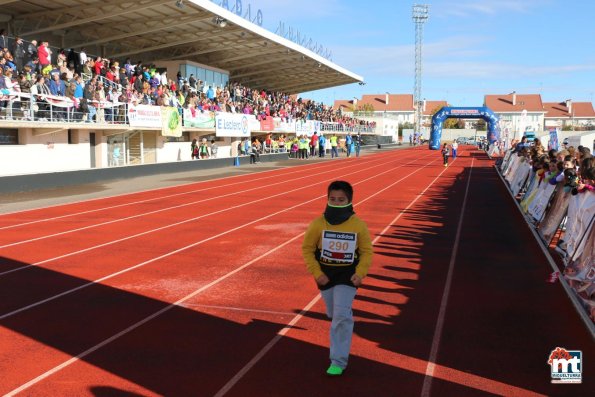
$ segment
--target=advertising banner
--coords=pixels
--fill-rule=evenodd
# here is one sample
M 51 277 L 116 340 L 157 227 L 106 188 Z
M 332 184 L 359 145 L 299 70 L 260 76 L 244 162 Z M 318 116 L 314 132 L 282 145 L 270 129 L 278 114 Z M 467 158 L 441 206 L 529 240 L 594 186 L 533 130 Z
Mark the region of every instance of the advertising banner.
M 546 210 L 545 215 L 539 225 L 538 229 L 545 241 L 549 244 L 558 228 L 565 216 L 567 211 L 571 195 L 570 191 L 566 191 L 561 185 L 558 185 L 553 197 L 550 207 Z
M 278 132 L 293 133 L 295 130 L 295 122 L 288 122 L 284 121 L 283 122 L 281 118 L 274 118 L 274 131 Z
M 215 128 L 217 137 L 250 137 L 251 133 L 250 118 L 255 119 L 253 115 L 237 114 L 218 112 L 215 117 Z
M 298 120 L 295 124 L 295 132 L 297 136 L 303 135 L 307 135 L 305 136 L 311 137 L 315 131 L 320 133 L 321 127 L 321 122 L 312 120 L 302 121 L 304 120 Z
M 183 123 L 185 127 L 199 128 L 210 129 L 215 128 L 215 112 L 204 112 L 200 110 L 195 109 L 192 111 L 189 109 L 184 109 L 184 121 Z
M 177 108 L 173 107 L 163 107 L 161 110 L 161 118 L 162 136 L 177 137 L 182 137 L 182 120 Z
M 162 127 L 161 108 L 157 106 L 144 105 L 140 105 L 134 106 L 130 105 L 128 109 L 128 117 L 129 123 L 131 127 L 151 127 L 160 128 Z
M 272 117 L 268 117 L 267 119 L 263 120 L 260 121 L 260 130 L 263 131 L 274 131 L 275 127 L 275 123 Z

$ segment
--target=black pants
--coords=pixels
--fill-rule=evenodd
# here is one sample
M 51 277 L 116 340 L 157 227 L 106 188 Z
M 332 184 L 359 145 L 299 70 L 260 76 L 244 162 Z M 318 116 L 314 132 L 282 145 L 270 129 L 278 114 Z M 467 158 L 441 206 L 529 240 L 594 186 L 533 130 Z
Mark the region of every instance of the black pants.
M 444 161 L 444 165 L 448 164 L 449 155 L 445 154 L 443 156 Z

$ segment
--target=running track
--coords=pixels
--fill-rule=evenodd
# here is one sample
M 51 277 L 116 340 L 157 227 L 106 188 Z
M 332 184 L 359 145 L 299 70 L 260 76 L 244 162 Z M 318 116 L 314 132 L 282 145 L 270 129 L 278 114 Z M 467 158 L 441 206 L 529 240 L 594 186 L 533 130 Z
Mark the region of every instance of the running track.
M 594 388 L 594 343 L 559 285 L 544 283 L 550 269 L 485 155 L 464 147 L 461 156 L 445 169 L 438 152 L 415 148 L 295 167 L 4 215 L 0 217 L 0 395 L 51 396 L 377 396 L 588 395 Z M 328 363 L 328 325 L 317 290 L 301 259 L 301 240 L 308 222 L 324 209 L 326 185 L 334 179 L 346 179 L 355 185 L 355 211 L 367 222 L 374 240 L 375 252 L 372 269 L 354 304 L 356 323 L 350 365 L 343 378 L 326 378 L 324 372 Z M 584 351 L 583 385 L 550 385 L 548 354 L 557 346 Z

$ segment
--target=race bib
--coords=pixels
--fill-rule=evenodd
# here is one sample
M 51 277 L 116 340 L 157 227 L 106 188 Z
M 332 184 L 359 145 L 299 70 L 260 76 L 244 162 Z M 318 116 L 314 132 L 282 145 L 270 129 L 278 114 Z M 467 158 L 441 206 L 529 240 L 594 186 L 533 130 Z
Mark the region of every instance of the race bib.
M 353 263 L 355 258 L 355 254 L 357 243 L 357 233 L 339 232 L 324 230 L 322 236 L 321 260 L 343 263 Z

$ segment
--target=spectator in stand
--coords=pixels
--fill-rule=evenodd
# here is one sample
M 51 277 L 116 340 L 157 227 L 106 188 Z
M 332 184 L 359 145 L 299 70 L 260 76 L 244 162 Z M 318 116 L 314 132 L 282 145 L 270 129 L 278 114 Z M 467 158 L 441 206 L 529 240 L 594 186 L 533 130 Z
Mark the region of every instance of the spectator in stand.
M 17 36 L 15 40 L 13 51 L 12 50 L 17 73 L 18 72 L 21 72 L 23 69 L 26 52 L 23 42 L 21 38 Z
M 2 48 L 3 49 L 8 47 L 8 39 L 6 35 L 5 29 L 0 29 L 0 48 Z
M 97 85 L 93 98 L 94 102 L 93 102 L 97 107 L 96 122 L 101 123 L 105 122 L 105 117 L 104 104 L 106 101 L 106 97 L 103 83 L 98 80 Z
M 66 96 L 66 87 L 65 82 L 61 79 L 59 73 L 53 73 L 49 85 L 50 93 L 55 96 Z M 58 107 L 53 107 L 53 112 L 52 117 L 54 116 L 60 121 L 66 120 L 66 115 L 62 108 Z
M 59 68 L 66 65 L 67 57 L 63 48 L 61 48 L 58 52 L 57 56 L 56 63 L 58 67 Z
M 49 44 L 47 41 L 43 41 L 39 47 L 37 49 L 40 67 L 43 71 L 48 65 L 51 65 L 51 51 L 49 48 Z
M 74 93 L 74 97 L 78 99 L 79 101 L 84 95 L 84 84 L 83 80 L 81 76 L 77 76 L 74 78 L 75 88 Z
M 37 41 L 33 39 L 27 47 L 27 55 L 28 61 L 32 61 L 34 59 L 38 59 Z
M 215 98 L 215 92 L 212 87 L 213 86 L 209 86 L 209 87 L 206 94 L 207 98 L 207 99 L 212 100 Z
M 33 118 L 37 117 L 41 121 L 47 121 L 49 105 L 47 103 L 44 96 L 51 95 L 48 87 L 45 83 L 45 78 L 41 75 L 37 75 L 36 82 L 31 88 L 31 109 Z
M 64 81 L 60 79 L 60 77 L 59 73 L 56 73 L 52 74 L 52 79 L 50 80 L 49 87 L 51 94 L 57 96 L 64 96 L 66 91 L 66 87 Z
M 93 70 L 93 74 L 96 76 L 101 76 L 105 67 L 104 63 L 101 57 L 97 57 L 94 62 Z
M 29 72 L 36 73 L 38 73 L 40 70 L 39 62 L 38 58 L 35 58 L 31 60 L 27 62 L 28 63 L 24 66 L 24 70 L 27 66 L 29 68 Z

